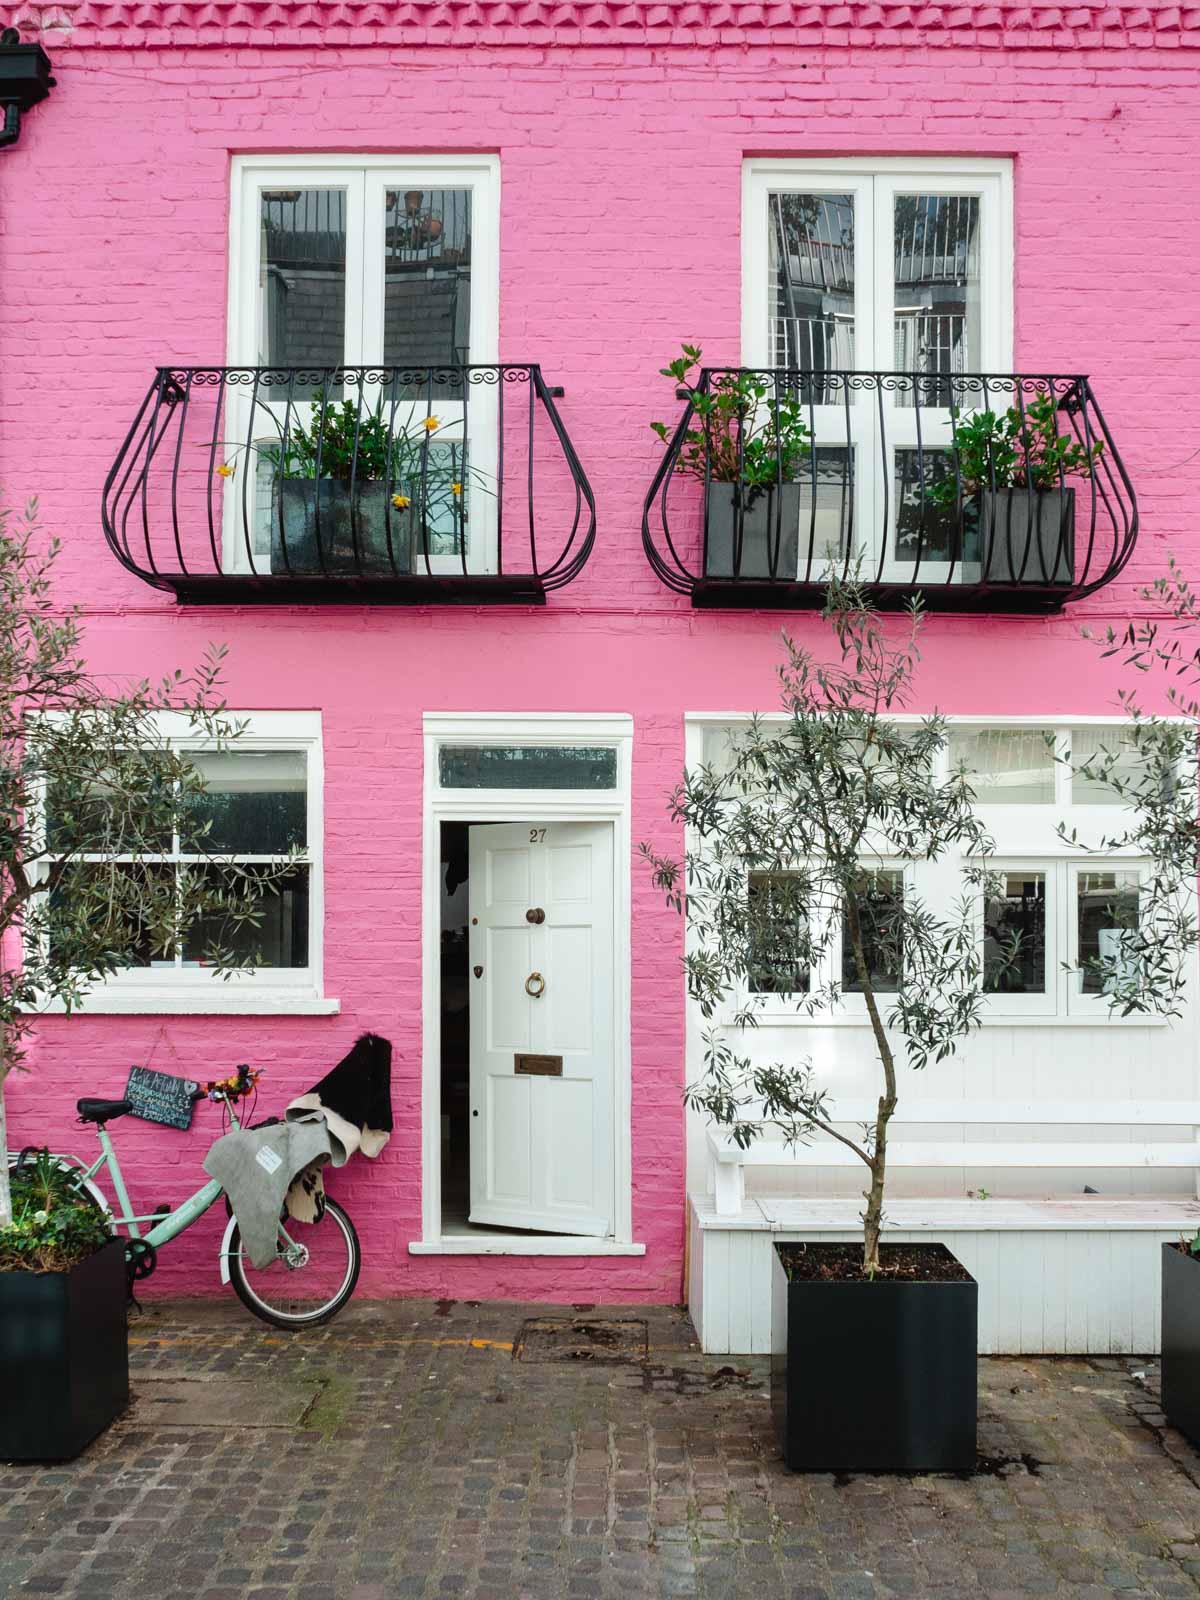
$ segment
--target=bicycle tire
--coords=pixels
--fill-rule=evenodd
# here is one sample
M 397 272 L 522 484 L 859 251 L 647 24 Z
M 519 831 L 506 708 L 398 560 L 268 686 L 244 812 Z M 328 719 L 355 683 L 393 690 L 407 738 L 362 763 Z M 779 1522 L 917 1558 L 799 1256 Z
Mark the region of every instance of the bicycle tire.
M 291 1314 L 282 1312 L 263 1301 L 246 1278 L 241 1247 L 240 1228 L 235 1225 L 229 1241 L 229 1266 L 231 1282 L 238 1297 L 249 1311 L 272 1326 L 286 1330 L 314 1327 L 330 1320 L 342 1309 L 355 1290 L 361 1267 L 361 1248 L 356 1229 L 344 1208 L 331 1199 L 326 1198 L 324 1221 L 329 1220 L 341 1228 L 349 1250 L 349 1264 L 344 1281 L 332 1299 L 305 1312 Z

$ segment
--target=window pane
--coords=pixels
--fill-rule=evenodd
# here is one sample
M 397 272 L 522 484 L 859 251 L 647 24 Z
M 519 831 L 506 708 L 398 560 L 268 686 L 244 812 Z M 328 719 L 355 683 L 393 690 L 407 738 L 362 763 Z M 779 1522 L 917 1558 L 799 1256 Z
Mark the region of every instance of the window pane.
M 169 763 L 150 750 L 140 753 L 130 750 L 122 759 L 120 771 L 110 769 L 110 781 L 91 781 L 82 773 L 73 781 L 48 783 L 45 810 L 46 842 L 55 852 L 101 854 L 109 856 L 140 856 L 170 853 L 175 805 L 175 775 Z
M 903 372 L 944 373 L 978 372 L 980 364 L 980 202 L 978 196 L 903 194 L 894 197 L 894 338 L 896 369 Z M 921 400 L 929 405 L 950 406 L 955 398 L 948 387 L 921 386 Z M 914 394 L 901 391 L 896 397 L 897 405 L 912 405 Z
M 1119 805 L 1125 803 L 1112 787 L 1099 777 L 1080 774 L 1077 768 L 1090 757 L 1096 758 L 1099 769 L 1108 769 L 1110 756 L 1117 757 L 1114 773 L 1119 779 L 1136 783 L 1143 770 L 1142 762 L 1128 733 L 1118 727 L 1079 727 L 1071 730 L 1070 743 L 1072 766 L 1072 803 L 1086 805 Z
M 806 908 L 800 897 L 797 879 L 785 875 L 751 874 L 749 885 L 751 923 L 750 934 L 753 962 L 748 977 L 750 993 L 809 993 L 810 973 L 797 959 L 797 931 L 806 922 Z
M 385 298 L 384 361 L 387 366 L 424 367 L 464 364 L 470 361 L 470 304 L 472 193 L 468 188 L 421 190 L 386 190 L 385 198 L 384 250 Z M 435 382 L 433 394 L 450 392 Z
M 1003 874 L 1003 887 L 986 898 L 984 922 L 984 989 L 988 992 L 1005 994 L 1044 993 L 1046 989 L 1046 913 L 1045 876 L 1041 873 L 1018 872 Z
M 1040 729 L 986 729 L 975 732 L 950 731 L 949 752 L 952 767 L 964 766 L 979 804 L 1051 804 L 1055 799 L 1055 766 L 1052 748 L 1047 742 L 1049 731 Z
M 612 747 L 442 746 L 439 751 L 439 782 L 442 787 L 489 789 L 612 789 L 616 787 L 616 749 Z
M 337 367 L 345 358 L 347 192 L 340 188 L 263 190 L 261 197 L 260 303 L 261 307 L 260 363 L 272 366 Z M 285 383 L 271 388 L 271 398 L 286 398 L 289 386 Z
M 234 952 L 239 959 L 259 958 L 262 965 L 272 968 L 296 968 L 308 965 L 309 875 L 307 867 L 301 867 L 264 889 L 258 904 L 261 919 L 257 925 L 245 924 L 239 927 L 217 913 L 199 917 L 189 927 L 183 946 L 183 966 L 194 968 L 210 965 L 208 953 L 215 947 Z
M 190 806 L 186 836 L 181 837 L 181 850 L 261 855 L 286 854 L 293 846 L 302 847 L 307 843 L 306 758 L 302 751 L 233 750 L 225 752 L 198 752 L 190 759 L 206 783 L 206 790 Z
M 772 193 L 769 197 L 769 349 L 771 365 L 821 371 L 853 369 L 855 362 L 855 321 L 854 196 L 794 193 Z
M 87 907 L 85 918 L 89 939 L 101 934 L 108 948 L 121 952 L 121 965 L 131 968 L 174 967 L 175 908 L 175 869 L 169 865 L 145 865 L 71 862 L 54 876 L 47 909 L 50 950 L 61 951 L 74 940 L 79 907 Z
M 949 451 L 897 448 L 894 453 L 894 476 L 892 507 L 894 534 L 894 553 L 897 558 L 913 562 L 961 562 L 964 556 L 959 531 L 955 478 L 952 455 Z
M 1078 953 L 1082 974 L 1082 990 L 1086 995 L 1111 992 L 1114 977 L 1128 976 L 1136 959 L 1132 953 L 1122 956 L 1123 934 L 1137 928 L 1139 911 L 1139 877 L 1135 871 L 1099 871 L 1079 873 L 1077 880 Z M 1097 962 L 1105 964 L 1105 970 L 1095 970 Z
M 847 448 L 817 444 L 802 460 L 797 475 L 799 487 L 800 513 L 798 547 L 798 576 L 803 581 L 820 581 L 829 561 L 844 561 L 851 532 L 854 488 L 852 452 Z
M 902 936 L 897 920 L 903 902 L 903 878 L 898 870 L 863 873 L 858 880 L 856 898 L 866 964 L 875 992 L 893 992 L 897 990 L 902 954 Z M 842 989 L 849 993 L 862 992 L 846 914 L 842 913 Z

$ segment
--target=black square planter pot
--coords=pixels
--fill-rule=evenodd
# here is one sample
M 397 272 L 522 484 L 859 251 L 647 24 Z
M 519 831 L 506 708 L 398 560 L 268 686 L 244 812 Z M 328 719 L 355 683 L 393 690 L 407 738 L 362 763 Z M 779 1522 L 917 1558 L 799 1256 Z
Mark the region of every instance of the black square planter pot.
M 55 1273 L 0 1272 L 0 1371 L 3 1375 L 4 1395 L 0 1411 L 0 1460 L 62 1460 L 76 1456 L 129 1404 L 125 1255 L 123 1241 L 116 1240 L 68 1271 Z
M 708 485 L 706 505 L 706 578 L 772 579 L 790 583 L 797 579 L 802 484 L 789 482 L 753 490 L 735 483 L 713 482 Z
M 1200 1259 L 1172 1244 L 1162 1244 L 1161 1249 L 1162 1276 L 1161 1383 L 1162 1408 L 1170 1424 L 1194 1442 L 1200 1442 Z
M 789 1280 L 781 1256 L 798 1245 L 776 1244 L 773 1268 L 772 1325 L 772 1404 L 781 1451 L 788 1466 L 797 1471 L 970 1471 L 976 1464 L 978 1287 L 975 1281 Z M 955 1260 L 941 1244 L 916 1247 Z

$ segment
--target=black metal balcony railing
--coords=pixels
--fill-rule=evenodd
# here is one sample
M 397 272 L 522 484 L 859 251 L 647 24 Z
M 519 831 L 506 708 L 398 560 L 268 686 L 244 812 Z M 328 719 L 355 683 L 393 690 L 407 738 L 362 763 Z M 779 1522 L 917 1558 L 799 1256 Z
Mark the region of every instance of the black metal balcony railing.
M 957 611 L 1050 612 L 1113 581 L 1132 555 L 1138 527 L 1135 493 L 1088 380 L 1081 376 L 775 369 L 702 369 L 694 388 L 677 391 L 686 404 L 644 502 L 643 539 L 649 562 L 663 582 L 701 607 L 809 608 L 821 605 L 830 575 L 856 576 L 881 608 L 898 608 L 919 591 L 928 608 Z
M 543 602 L 547 592 L 573 580 L 588 559 L 596 533 L 594 496 L 554 400 L 537 364 L 428 367 L 159 368 L 108 476 L 102 500 L 106 540 L 121 563 L 144 581 L 192 603 L 408 602 Z

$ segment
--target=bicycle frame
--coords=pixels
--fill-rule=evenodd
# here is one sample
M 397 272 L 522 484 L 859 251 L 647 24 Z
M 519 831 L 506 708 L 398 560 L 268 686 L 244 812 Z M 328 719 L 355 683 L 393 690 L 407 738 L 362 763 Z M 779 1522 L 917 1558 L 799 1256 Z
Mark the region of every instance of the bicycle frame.
M 70 1157 L 78 1172 L 78 1182 L 82 1185 L 92 1183 L 98 1173 L 107 1170 L 120 1212 L 113 1211 L 114 1226 L 128 1230 L 130 1237 L 143 1240 L 156 1249 L 169 1242 L 185 1230 L 209 1209 L 224 1192 L 219 1182 L 211 1180 L 164 1217 L 159 1214 L 135 1214 L 132 1209 L 117 1155 L 105 1124 L 97 1124 L 97 1132 L 102 1154 L 89 1167 Z M 233 1129 L 241 1128 L 232 1102 L 225 1100 Z M 154 1224 L 143 1234 L 140 1227 L 148 1222 Z

